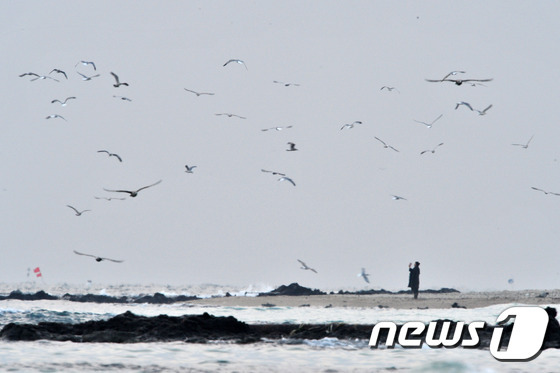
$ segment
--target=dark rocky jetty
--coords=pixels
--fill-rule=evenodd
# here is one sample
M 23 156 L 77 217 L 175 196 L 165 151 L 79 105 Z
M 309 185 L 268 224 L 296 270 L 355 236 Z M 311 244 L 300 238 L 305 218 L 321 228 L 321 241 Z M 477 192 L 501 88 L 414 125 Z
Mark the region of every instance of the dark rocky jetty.
M 33 294 L 23 293 L 16 289 L 6 296 L 0 296 L 0 301 L 3 300 L 13 299 L 29 301 L 42 300 L 59 300 L 59 299 L 76 302 L 109 303 L 140 303 L 163 304 L 168 304 L 178 302 L 182 302 L 199 299 L 197 296 L 187 296 L 183 295 L 168 297 L 160 293 L 156 293 L 153 295 L 144 295 L 133 297 L 124 296 L 118 297 L 106 295 L 87 294 L 83 295 L 73 295 L 67 293 L 60 297 L 47 294 L 43 291 L 39 291 Z
M 43 291 L 39 291 L 33 294 L 29 294 L 23 293 L 18 290 L 14 290 L 7 296 L 0 296 L 0 300 L 5 300 L 10 299 L 30 301 L 39 300 L 54 300 L 58 299 L 58 297 L 50 295 Z
M 317 289 L 312 289 L 300 286 L 298 283 L 293 283 L 287 286 L 283 285 L 269 292 L 263 293 L 259 293 L 258 296 L 299 296 L 320 295 L 326 295 L 326 293 L 321 291 Z

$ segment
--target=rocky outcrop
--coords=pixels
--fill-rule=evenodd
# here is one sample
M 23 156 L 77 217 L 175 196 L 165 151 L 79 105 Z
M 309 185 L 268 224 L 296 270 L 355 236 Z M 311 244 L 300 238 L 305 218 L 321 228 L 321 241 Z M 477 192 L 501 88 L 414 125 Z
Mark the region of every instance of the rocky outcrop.
M 320 295 L 326 295 L 326 293 L 321 291 L 317 289 L 312 289 L 300 286 L 298 283 L 293 283 L 287 286 L 283 285 L 269 292 L 263 293 L 259 293 L 258 296 L 299 296 Z

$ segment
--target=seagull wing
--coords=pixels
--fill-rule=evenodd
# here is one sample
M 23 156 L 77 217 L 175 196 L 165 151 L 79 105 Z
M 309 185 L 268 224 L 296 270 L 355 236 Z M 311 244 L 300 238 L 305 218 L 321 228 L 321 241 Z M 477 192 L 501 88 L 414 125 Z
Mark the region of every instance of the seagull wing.
M 120 82 L 119 83 L 119 78 L 114 72 L 110 72 L 110 73 L 114 78 L 116 81 L 117 86 Z
M 162 180 L 157 181 L 156 183 L 146 186 L 143 187 L 137 190 L 136 192 L 138 192 L 142 190 L 156 185 L 162 182 Z
M 118 154 L 112 153 L 109 155 L 114 156 L 121 162 L 122 162 L 122 159 Z
M 373 137 L 380 142 L 385 146 L 386 146 L 386 143 L 382 140 L 377 137 Z
M 533 190 L 540 191 L 546 194 L 548 194 L 548 192 L 544 190 L 534 187 L 531 187 Z
M 109 192 L 119 192 L 127 193 L 133 196 L 134 192 L 126 190 L 111 190 L 104 188 L 102 189 Z
M 483 114 L 487 112 L 486 111 L 490 109 L 490 107 L 491 109 L 493 105 L 491 103 L 489 106 L 485 108 L 482 112 Z
M 117 260 L 103 257 L 99 257 L 101 258 L 99 259 L 106 260 L 118 263 L 122 263 L 124 261 L 122 260 Z
M 81 253 L 75 250 L 73 250 L 74 253 L 78 255 L 86 256 L 90 257 L 97 258 L 97 256 L 89 254 Z
M 70 205 L 67 205 L 67 207 L 71 208 L 73 210 L 78 214 L 80 213 L 77 209 Z

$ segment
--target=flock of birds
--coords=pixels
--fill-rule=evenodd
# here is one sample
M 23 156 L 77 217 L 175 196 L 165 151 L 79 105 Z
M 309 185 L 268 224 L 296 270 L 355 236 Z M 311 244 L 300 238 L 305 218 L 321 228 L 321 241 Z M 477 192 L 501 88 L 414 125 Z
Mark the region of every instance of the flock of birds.
M 449 82 L 459 86 L 466 84 L 473 86 L 483 86 L 492 80 L 491 78 L 481 79 L 461 79 L 457 77 L 467 73 L 464 71 L 451 71 L 440 79 L 424 79 L 429 83 L 442 83 Z M 45 80 L 51 80 L 59 83 L 61 78 L 68 79 L 68 75 L 66 71 L 56 68 L 51 70 L 49 74 L 43 75 L 32 72 L 23 73 L 18 77 L 31 77 L 30 81 Z M 75 68 L 81 65 L 90 72 L 75 70 L 83 81 L 89 81 L 102 75 L 97 70 L 95 62 L 82 60 L 75 64 Z M 115 189 L 103 188 L 104 191 L 121 195 L 125 194 L 134 199 L 143 190 L 159 185 L 163 180 L 159 180 L 151 184 L 135 189 Z M 461 101 L 456 103 L 455 110 L 463 107 L 482 116 L 487 114 L 494 105 L 491 104 L 480 110 L 474 108 L 469 102 Z M 261 172 L 277 176 L 277 182 L 287 182 L 295 188 L 296 182 L 284 173 L 276 171 L 261 169 Z M 92 257 L 98 262 L 105 260 L 120 263 L 124 261 L 73 251 L 76 255 Z M 117 73 L 109 72 L 114 80 L 113 88 L 127 87 L 130 83 L 122 82 Z M 78 97 L 69 96 L 63 99 L 52 99 L 51 104 L 57 103 L 63 108 Z M 397 148 L 378 137 L 374 137 L 383 148 L 399 153 Z M 415 122 L 430 128 L 443 117 L 442 113 L 434 119 L 428 122 L 421 121 L 414 119 Z M 341 125 L 340 130 L 349 130 L 364 124 L 361 120 Z M 96 151 L 105 154 L 110 158 L 114 158 L 119 162 L 123 162 L 122 157 L 116 153 L 103 149 Z M 185 91 L 197 96 L 214 96 L 214 92 L 196 91 L 184 87 Z M 241 65 L 248 71 L 245 61 L 238 59 L 230 59 L 224 63 L 223 67 L 233 64 Z M 421 151 L 419 155 L 430 154 L 435 154 L 437 149 L 445 144 L 440 142 L 432 148 Z M 230 118 L 246 119 L 246 117 L 232 113 L 223 112 L 214 114 L 218 116 L 226 116 Z M 283 131 L 293 127 L 291 126 L 262 128 L 262 131 Z M 91 212 L 89 209 L 80 210 L 70 205 L 66 206 L 73 211 L 76 216 L 80 216 L 86 212 Z M 298 87 L 300 83 L 285 82 L 274 80 L 273 83 L 287 87 L 291 86 Z M 316 270 L 298 258 L 302 270 L 308 270 L 318 274 Z M 285 151 L 294 152 L 299 150 L 294 142 L 288 142 Z M 370 274 L 367 273 L 364 267 L 358 275 L 368 284 Z M 124 200 L 124 197 L 95 196 L 96 199 L 113 200 Z M 382 86 L 379 90 L 400 93 L 396 87 L 388 86 Z M 59 119 L 67 121 L 62 115 L 56 113 L 48 115 L 45 119 Z M 535 187 L 530 187 L 534 190 L 547 194 L 560 196 L 560 193 L 551 192 Z M 515 143 L 511 145 L 527 149 L 533 136 L 525 143 Z M 185 173 L 192 174 L 197 166 L 185 164 Z M 393 200 L 407 201 L 407 198 L 397 195 L 390 195 Z M 113 97 L 126 101 L 132 101 L 129 97 L 113 95 Z

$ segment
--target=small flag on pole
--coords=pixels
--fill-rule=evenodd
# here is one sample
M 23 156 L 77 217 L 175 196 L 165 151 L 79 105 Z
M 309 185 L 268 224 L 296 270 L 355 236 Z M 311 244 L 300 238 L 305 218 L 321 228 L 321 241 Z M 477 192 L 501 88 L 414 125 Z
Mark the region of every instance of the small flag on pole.
M 36 273 L 36 277 L 42 277 L 42 275 L 39 267 L 37 267 L 34 270 L 35 275 Z

